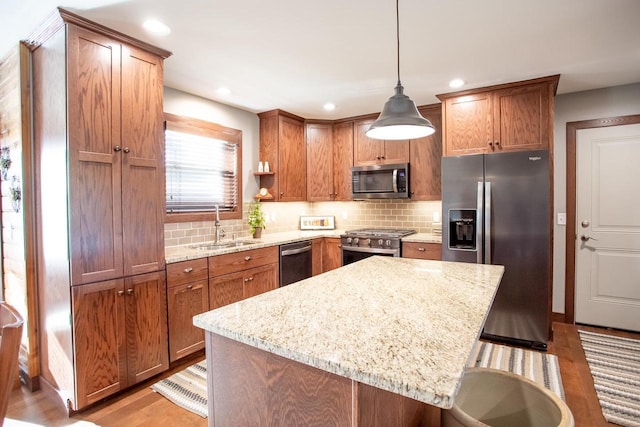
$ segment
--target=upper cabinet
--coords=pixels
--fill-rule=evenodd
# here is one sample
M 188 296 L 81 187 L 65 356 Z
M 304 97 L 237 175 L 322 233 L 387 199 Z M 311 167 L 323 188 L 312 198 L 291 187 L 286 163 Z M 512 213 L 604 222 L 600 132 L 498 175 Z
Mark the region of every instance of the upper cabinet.
M 269 193 L 273 195 L 275 201 L 305 201 L 307 196 L 306 173 L 307 175 L 306 149 L 304 133 L 304 119 L 281 110 L 274 110 L 258 114 L 260 121 L 260 160 L 268 162 L 273 175 L 261 175 L 260 180 L 260 186 L 268 189 Z
M 412 200 L 424 201 L 441 200 L 441 168 L 442 146 L 442 116 L 440 104 L 419 107 L 419 112 L 432 123 L 436 130 L 432 135 L 414 140 L 410 140 L 410 192 Z
M 305 126 L 306 151 L 307 167 L 307 201 L 331 201 L 334 197 L 333 168 L 333 125 L 330 123 L 318 122 L 307 122 Z
M 335 123 L 333 127 L 333 173 L 334 195 L 333 200 L 340 201 L 347 201 L 352 200 L 351 177 L 351 169 L 353 166 L 353 151 L 354 121 L 343 122 Z
M 553 100 L 559 79 L 559 75 L 536 79 L 440 95 L 437 96 L 442 102 L 444 155 L 449 156 L 519 150 L 549 149 L 552 145 L 553 125 Z
M 355 121 L 354 150 L 354 166 L 381 164 L 406 163 L 409 161 L 410 145 L 408 140 L 399 140 L 389 141 L 373 139 L 366 136 L 365 132 L 369 129 L 370 125 L 375 121 L 375 118 L 363 119 Z

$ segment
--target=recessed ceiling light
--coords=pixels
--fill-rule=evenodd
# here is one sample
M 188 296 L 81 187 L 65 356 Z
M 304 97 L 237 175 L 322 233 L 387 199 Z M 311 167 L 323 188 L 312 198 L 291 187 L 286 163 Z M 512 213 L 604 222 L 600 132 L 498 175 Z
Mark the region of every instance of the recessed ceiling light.
M 465 83 L 462 79 L 457 78 L 450 81 L 449 86 L 452 88 L 458 88 L 462 87 Z
M 155 35 L 159 35 L 164 36 L 170 34 L 171 30 L 167 25 L 155 19 L 147 19 L 143 24 L 144 28 L 149 32 Z
M 336 107 L 335 104 L 331 103 L 325 103 L 323 107 L 325 111 L 331 111 L 335 110 Z
M 220 95 L 229 95 L 231 92 L 229 88 L 225 87 L 221 87 L 216 90 L 216 92 Z

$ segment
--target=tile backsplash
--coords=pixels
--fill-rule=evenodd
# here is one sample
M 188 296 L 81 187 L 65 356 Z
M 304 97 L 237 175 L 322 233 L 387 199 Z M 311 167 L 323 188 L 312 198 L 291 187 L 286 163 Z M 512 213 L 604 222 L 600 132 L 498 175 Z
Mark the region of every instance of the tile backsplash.
M 275 203 L 266 202 L 262 204 L 267 224 L 263 233 L 274 233 L 298 230 L 300 215 L 334 215 L 336 228 L 345 230 L 368 227 L 393 228 L 410 228 L 422 233 L 441 232 L 440 216 L 441 212 L 441 201 L 420 202 L 401 200 L 377 200 L 375 201 L 324 202 L 297 202 Z M 205 242 L 214 240 L 215 230 L 213 221 L 172 223 L 165 224 L 165 247 Z M 234 235 L 238 238 L 249 238 L 249 227 L 244 219 L 220 221 L 228 239 Z M 245 218 L 249 203 L 244 203 Z

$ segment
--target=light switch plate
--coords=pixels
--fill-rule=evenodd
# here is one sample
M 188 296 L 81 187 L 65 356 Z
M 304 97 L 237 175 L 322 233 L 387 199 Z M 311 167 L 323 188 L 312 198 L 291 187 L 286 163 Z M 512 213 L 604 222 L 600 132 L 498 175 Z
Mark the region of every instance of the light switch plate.
M 557 224 L 560 225 L 566 225 L 566 213 L 558 213 L 557 216 Z

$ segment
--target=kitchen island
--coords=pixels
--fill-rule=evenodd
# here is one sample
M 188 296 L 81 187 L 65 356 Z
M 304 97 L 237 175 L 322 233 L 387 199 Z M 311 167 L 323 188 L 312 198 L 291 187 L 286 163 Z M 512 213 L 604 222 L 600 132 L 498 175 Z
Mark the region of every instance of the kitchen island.
M 428 425 L 435 408 L 451 408 L 460 385 L 468 357 L 480 333 L 503 272 L 500 266 L 456 263 L 375 256 L 267 293 L 196 316 L 193 324 L 206 330 L 209 391 L 209 425 Z

